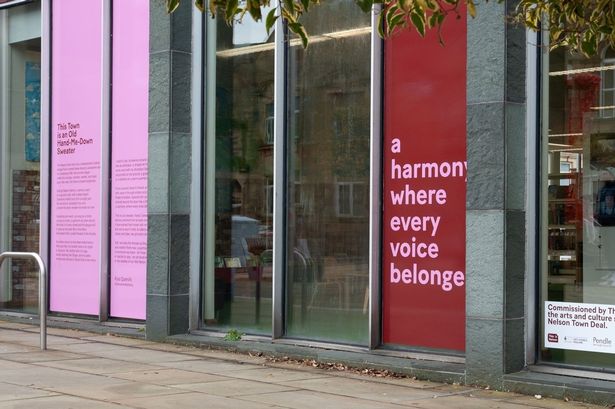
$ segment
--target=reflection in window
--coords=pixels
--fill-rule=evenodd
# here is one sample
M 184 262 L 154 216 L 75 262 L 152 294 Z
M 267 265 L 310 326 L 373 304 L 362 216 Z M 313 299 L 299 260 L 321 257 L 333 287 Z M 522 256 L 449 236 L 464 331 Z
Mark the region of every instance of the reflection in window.
M 341 0 L 334 2 L 325 2 L 305 16 L 304 23 L 311 36 L 310 46 L 305 51 L 294 39 L 290 41 L 288 67 L 288 161 L 287 208 L 286 328 L 287 336 L 366 345 L 368 337 L 368 293 L 369 223 L 368 210 L 370 111 L 370 17 L 362 14 L 352 0 Z
M 209 29 L 216 37 L 215 47 L 207 50 L 208 65 L 215 68 L 215 78 L 210 78 L 205 90 L 214 94 L 208 107 L 210 121 L 208 125 L 213 136 L 213 145 L 205 148 L 215 150 L 215 163 L 207 163 L 207 171 L 214 174 L 214 197 L 204 197 L 205 204 L 215 200 L 212 214 L 206 214 L 205 229 L 213 229 L 213 246 L 214 258 L 206 260 L 214 265 L 205 266 L 203 317 L 207 326 L 220 329 L 235 328 L 245 332 L 267 334 L 271 333 L 273 170 L 273 36 L 267 33 L 263 24 L 251 22 L 249 18 L 231 27 L 208 19 Z
M 615 124 L 613 95 L 615 88 L 615 53 L 609 49 L 603 49 L 599 56 L 589 59 L 559 48 L 549 54 L 544 86 L 548 89 L 548 99 L 543 119 L 542 157 L 543 163 L 542 192 L 542 246 L 543 250 L 541 290 L 542 298 L 542 338 L 541 359 L 550 362 L 615 368 L 615 355 L 590 351 L 593 337 L 597 334 L 580 325 L 560 337 L 545 314 L 545 303 L 560 302 L 566 309 L 571 303 L 609 305 L 615 304 Z
M 0 134 L 0 146 L 7 146 L 8 150 L 0 150 L 0 185 L 3 189 L 0 193 L 0 251 L 38 252 L 39 246 L 40 195 L 40 126 L 41 64 L 40 38 L 9 44 L 7 58 L 0 58 L 0 62 L 5 61 L 9 84 L 9 89 L 0 89 L 0 93 L 9 92 L 8 123 L 9 134 Z M 0 273 L 0 308 L 21 312 L 36 312 L 38 304 L 38 266 L 29 260 L 14 260 L 5 263 Z M 8 41 L 1 37 L 0 41 Z

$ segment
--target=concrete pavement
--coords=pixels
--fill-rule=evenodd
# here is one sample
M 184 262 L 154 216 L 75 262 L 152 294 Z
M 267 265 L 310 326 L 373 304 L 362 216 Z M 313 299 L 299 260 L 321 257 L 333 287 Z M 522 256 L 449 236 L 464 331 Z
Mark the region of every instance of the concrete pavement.
M 54 409 L 81 408 L 168 408 L 179 409 L 202 408 L 301 408 L 309 409 L 344 408 L 426 408 L 499 408 L 503 409 L 538 408 L 599 408 L 593 405 L 492 391 L 463 386 L 434 383 L 405 378 L 379 377 L 348 371 L 330 371 L 295 362 L 279 362 L 263 357 L 152 342 L 137 339 L 55 328 L 49 328 L 48 350 L 43 352 L 38 349 L 38 327 L 24 324 L 0 321 L 0 408 Z

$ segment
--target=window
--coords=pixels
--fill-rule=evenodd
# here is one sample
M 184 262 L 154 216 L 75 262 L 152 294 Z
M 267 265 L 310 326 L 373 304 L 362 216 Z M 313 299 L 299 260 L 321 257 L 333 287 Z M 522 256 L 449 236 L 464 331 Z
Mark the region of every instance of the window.
M 366 217 L 369 204 L 368 197 L 368 190 L 364 182 L 337 182 L 337 189 L 336 212 L 339 217 Z
M 369 185 L 370 63 L 370 16 L 362 14 L 351 0 L 333 2 L 325 2 L 305 16 L 305 25 L 313 40 L 307 50 L 300 47 L 296 39 L 291 38 L 288 56 L 287 138 L 288 194 L 286 237 L 286 335 L 290 337 L 365 345 L 369 336 L 367 306 L 369 267 L 369 217 L 359 217 L 367 214 L 367 189 Z M 331 19 L 332 15 L 343 17 Z
M 540 287 L 541 297 L 541 345 L 540 360 L 548 362 L 615 369 L 615 339 L 607 324 L 615 319 L 615 164 L 615 121 L 613 106 L 615 55 L 611 49 L 603 49 L 603 58 L 596 57 L 588 59 L 564 49 L 551 51 L 543 65 L 547 71 L 543 77 L 549 80 L 543 84 L 547 100 L 543 111 L 542 150 L 543 172 L 542 177 L 541 246 L 543 250 Z
M 41 47 L 39 26 L 20 27 L 23 31 L 21 37 L 30 39 L 9 44 L 7 38 L 0 38 L 0 74 L 5 77 L 9 89 L 0 89 L 0 93 L 8 93 L 8 106 L 2 106 L 3 97 L 0 100 L 0 251 L 38 252 L 40 232 L 40 120 L 41 76 Z M 38 305 L 38 266 L 29 260 L 12 260 L 4 263 L 0 272 L 0 308 L 21 312 L 36 312 Z M 32 21 L 41 20 L 37 6 L 11 8 L 2 12 L 7 13 L 9 20 L 17 12 L 28 13 L 35 17 Z M 9 24 L 9 31 L 14 28 Z

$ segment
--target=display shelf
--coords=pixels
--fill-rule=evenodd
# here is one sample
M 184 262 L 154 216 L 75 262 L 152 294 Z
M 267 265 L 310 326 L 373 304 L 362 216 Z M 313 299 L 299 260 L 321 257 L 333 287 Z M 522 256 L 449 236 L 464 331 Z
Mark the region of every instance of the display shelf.
M 578 264 L 581 259 L 579 241 L 582 226 L 579 222 L 580 216 L 578 212 L 582 205 L 581 196 L 581 175 L 579 172 L 555 173 L 548 176 L 549 181 L 548 218 L 548 283 L 557 286 L 571 286 L 582 282 Z
M 577 228 L 575 224 L 551 224 L 548 226 L 549 230 L 558 230 L 556 229 L 563 230 L 576 230 L 576 228 Z

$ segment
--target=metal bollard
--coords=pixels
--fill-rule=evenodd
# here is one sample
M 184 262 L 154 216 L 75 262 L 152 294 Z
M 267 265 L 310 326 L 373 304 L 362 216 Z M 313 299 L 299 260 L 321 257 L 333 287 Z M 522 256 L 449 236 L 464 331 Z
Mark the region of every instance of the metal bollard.
M 0 268 L 5 259 L 32 259 L 37 262 L 39 269 L 39 303 L 40 325 L 40 346 L 41 350 L 47 350 L 47 289 L 48 283 L 46 269 L 41 257 L 37 253 L 29 252 L 5 252 L 0 254 Z

